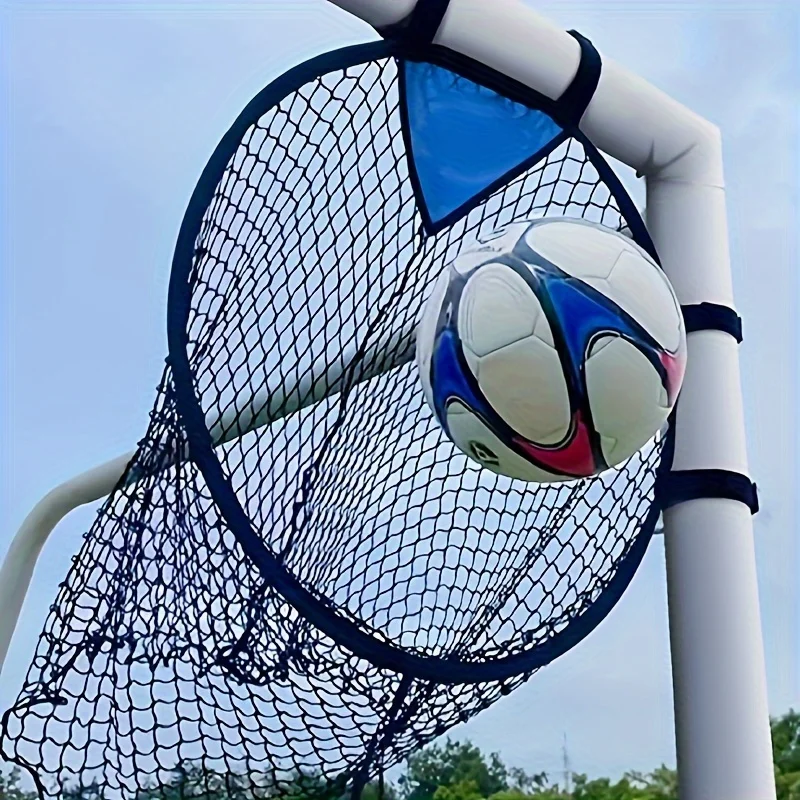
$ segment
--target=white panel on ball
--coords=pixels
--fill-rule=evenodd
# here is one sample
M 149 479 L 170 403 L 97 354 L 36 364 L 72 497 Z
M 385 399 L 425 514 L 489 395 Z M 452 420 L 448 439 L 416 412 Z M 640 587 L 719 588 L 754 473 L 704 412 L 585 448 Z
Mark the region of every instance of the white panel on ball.
M 426 401 L 429 406 L 433 406 L 433 397 L 429 378 L 432 350 L 434 343 L 437 321 L 437 317 L 432 314 L 423 314 L 418 324 L 416 334 L 416 358 L 420 367 L 419 371 L 421 384 Z M 428 302 L 438 307 L 442 303 L 449 284 L 449 276 L 444 272 L 437 278 L 432 289 Z
M 550 221 L 543 219 L 541 223 L 528 228 L 525 238 L 526 243 L 538 254 L 555 264 L 568 273 L 582 279 L 591 277 L 600 278 L 607 278 L 620 256 L 620 245 L 613 236 L 609 236 L 608 229 L 587 220 L 573 219 L 567 223 L 571 226 L 569 238 L 564 236 L 563 229 L 564 220 L 557 217 Z M 625 244 L 633 244 L 629 238 L 624 237 Z
M 544 445 L 555 445 L 564 440 L 570 429 L 570 401 L 559 355 L 552 345 L 532 335 L 487 354 L 478 361 L 478 384 L 489 403 L 510 426 L 529 440 Z
M 643 353 L 621 337 L 604 337 L 593 345 L 586 363 L 586 380 L 595 428 L 600 436 L 606 461 L 611 464 L 618 464 L 629 458 L 641 449 L 638 432 L 647 429 L 657 431 L 666 423 L 670 409 L 667 393 L 658 375 Z M 625 391 L 619 392 L 619 384 L 624 383 Z
M 559 225 L 539 224 L 530 228 L 526 240 L 533 250 L 557 265 L 562 270 L 587 283 L 608 296 L 642 325 L 648 333 L 670 352 L 677 352 L 685 335 L 682 315 L 675 293 L 663 272 L 646 252 L 622 232 L 610 237 L 608 229 L 596 223 L 584 220 L 573 220 L 569 222 L 573 227 L 570 237 L 563 236 Z M 671 309 L 667 314 L 661 309 Z
M 685 330 L 679 304 L 672 288 L 661 270 L 640 250 L 631 243 L 631 249 L 622 252 L 606 279 L 585 278 L 586 282 L 605 294 L 634 319 L 669 352 L 676 353 L 685 345 Z M 643 259 L 652 265 L 651 269 L 642 269 Z
M 532 335 L 537 322 L 542 315 L 541 305 L 532 290 L 523 278 L 503 264 L 488 263 L 483 265 L 468 282 L 461 296 L 459 311 L 459 329 L 463 346 L 479 357 L 484 357 L 499 349 Z

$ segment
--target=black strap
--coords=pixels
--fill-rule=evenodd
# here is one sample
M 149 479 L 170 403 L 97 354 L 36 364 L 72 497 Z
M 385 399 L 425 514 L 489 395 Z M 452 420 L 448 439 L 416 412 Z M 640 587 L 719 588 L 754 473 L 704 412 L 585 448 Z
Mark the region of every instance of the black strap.
M 558 110 L 558 121 L 563 124 L 578 125 L 590 102 L 598 85 L 602 69 L 602 61 L 598 52 L 588 39 L 575 30 L 569 30 L 569 34 L 578 41 L 581 51 L 581 56 L 577 71 L 569 85 L 557 102 Z M 401 39 L 416 46 L 431 44 L 441 25 L 447 11 L 450 0 L 417 0 L 414 8 L 408 16 L 399 22 L 379 29 L 379 33 L 386 39 Z
M 568 121 L 575 125 L 579 124 L 597 88 L 602 70 L 602 61 L 599 54 L 590 41 L 575 30 L 569 30 L 569 34 L 578 41 L 581 49 L 581 57 L 578 69 L 572 81 L 558 101 L 560 114 Z
M 450 0 L 417 0 L 414 8 L 408 16 L 396 24 L 379 29 L 379 33 L 385 38 L 402 38 L 416 45 L 430 44 L 435 37 L 446 13 Z
M 713 303 L 704 302 L 699 304 L 681 306 L 687 333 L 704 330 L 718 330 L 727 333 L 741 343 L 743 339 L 742 330 L 742 321 L 738 314 L 731 308 Z
M 691 500 L 703 498 L 721 498 L 743 502 L 753 514 L 758 513 L 759 505 L 756 485 L 746 476 L 735 472 L 718 469 L 675 470 L 663 478 L 657 490 L 657 498 L 663 509 Z
M 410 16 L 408 33 L 416 42 L 428 44 L 432 42 L 436 35 L 447 11 L 450 0 L 418 0 Z

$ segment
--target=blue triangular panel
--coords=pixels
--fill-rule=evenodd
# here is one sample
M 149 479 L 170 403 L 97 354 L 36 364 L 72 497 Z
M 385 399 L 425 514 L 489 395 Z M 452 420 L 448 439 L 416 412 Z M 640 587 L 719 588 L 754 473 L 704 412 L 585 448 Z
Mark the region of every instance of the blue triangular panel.
M 422 203 L 434 225 L 483 193 L 504 176 L 517 170 L 557 137 L 563 130 L 546 114 L 517 103 L 445 69 L 428 63 L 407 61 L 404 65 L 406 116 L 412 159 Z

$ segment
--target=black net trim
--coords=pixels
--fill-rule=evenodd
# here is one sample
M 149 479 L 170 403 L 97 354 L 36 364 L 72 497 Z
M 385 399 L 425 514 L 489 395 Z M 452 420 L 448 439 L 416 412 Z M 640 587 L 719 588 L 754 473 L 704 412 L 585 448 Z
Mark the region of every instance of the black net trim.
M 473 237 L 510 221 L 548 214 L 584 217 L 620 230 L 642 224 L 605 165 L 580 137 L 563 142 L 540 162 L 436 236 L 425 235 L 409 179 L 398 108 L 396 59 L 371 49 L 319 75 L 285 78 L 250 106 L 213 158 L 183 224 L 191 256 L 182 268 L 179 244 L 170 296 L 171 352 L 149 428 L 124 483 L 102 507 L 52 607 L 20 697 L 3 718 L 3 755 L 33 771 L 43 795 L 57 797 L 76 785 L 95 788 L 97 797 L 138 798 L 175 796 L 226 797 L 333 796 L 363 784 L 433 738 L 485 708 L 586 635 L 616 602 L 642 557 L 657 516 L 653 500 L 657 479 L 668 466 L 668 439 L 660 437 L 621 468 L 582 482 L 539 487 L 483 472 L 449 444 L 423 402 L 408 340 L 433 279 Z M 357 655 L 338 635 L 347 628 L 381 647 L 435 664 L 442 679 L 427 679 Z M 288 602 L 253 542 L 303 591 L 308 604 Z M 500 680 L 476 680 L 482 667 L 517 655 L 525 666 Z M 450 664 L 476 669 L 469 683 L 447 680 Z M 338 621 L 327 631 L 310 622 L 316 607 Z M 240 435 L 243 419 L 273 422 Z M 210 423 L 200 431 L 191 429 L 199 414 Z M 212 450 L 209 431 L 228 442 Z

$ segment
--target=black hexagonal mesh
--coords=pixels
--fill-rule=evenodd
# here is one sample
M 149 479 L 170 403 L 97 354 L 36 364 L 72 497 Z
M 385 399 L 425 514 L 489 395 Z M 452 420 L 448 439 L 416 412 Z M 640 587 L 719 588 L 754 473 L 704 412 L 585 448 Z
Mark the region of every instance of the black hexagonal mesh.
M 412 361 L 414 326 L 433 279 L 467 241 L 506 222 L 544 215 L 580 216 L 619 229 L 629 223 L 619 210 L 618 193 L 600 177 L 597 156 L 580 138 L 570 137 L 437 234 L 424 226 L 409 168 L 398 89 L 399 55 L 365 59 L 350 51 L 341 67 L 284 79 L 250 107 L 214 156 L 187 216 L 173 272 L 170 302 L 170 356 L 147 435 L 118 490 L 105 502 L 55 600 L 19 699 L 3 718 L 3 754 L 33 771 L 43 796 L 59 797 L 78 786 L 94 798 L 337 796 L 355 790 L 412 751 L 507 693 L 594 628 L 624 590 L 644 551 L 655 520 L 653 494 L 665 443 L 660 439 L 623 466 L 591 480 L 541 487 L 493 475 L 469 461 L 446 439 L 425 404 Z

